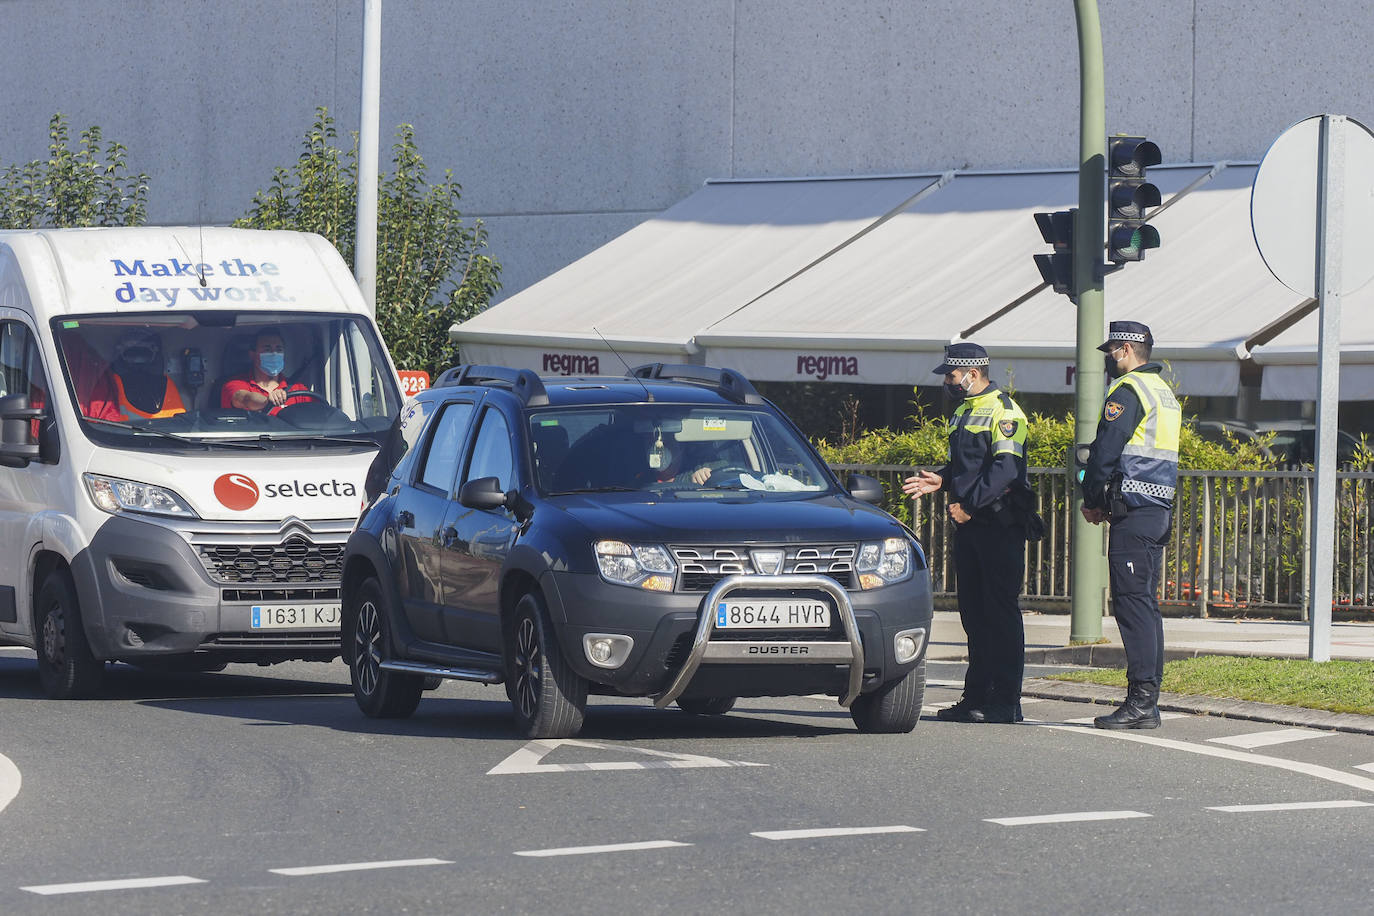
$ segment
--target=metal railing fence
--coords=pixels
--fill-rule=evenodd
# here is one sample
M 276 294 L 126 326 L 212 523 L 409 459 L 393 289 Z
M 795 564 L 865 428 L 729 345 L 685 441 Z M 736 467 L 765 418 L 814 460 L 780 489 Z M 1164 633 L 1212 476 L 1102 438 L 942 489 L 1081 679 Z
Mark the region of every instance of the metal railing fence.
M 1311 498 L 1314 476 L 1311 470 L 1259 471 L 1181 471 L 1172 528 L 1166 548 L 1159 595 L 1162 603 L 1193 606 L 1201 617 L 1217 612 L 1306 617 Z M 1031 468 L 1028 476 L 1047 530 L 1044 540 L 1028 543 L 1023 594 L 1025 607 L 1061 608 L 1070 598 L 1072 537 L 1070 477 L 1064 468 Z M 1370 531 L 1371 507 L 1374 502 L 1374 472 L 1337 472 L 1336 528 L 1333 599 L 1336 610 L 1367 612 L 1374 608 L 1371 568 L 1374 552 Z M 953 526 L 945 514 L 948 494 L 942 491 L 915 501 L 903 496 L 900 482 L 915 471 L 908 466 L 833 464 L 836 473 L 864 473 L 882 481 L 887 497 L 884 507 L 916 532 L 927 553 L 935 595 L 951 596 L 955 589 L 951 534 Z

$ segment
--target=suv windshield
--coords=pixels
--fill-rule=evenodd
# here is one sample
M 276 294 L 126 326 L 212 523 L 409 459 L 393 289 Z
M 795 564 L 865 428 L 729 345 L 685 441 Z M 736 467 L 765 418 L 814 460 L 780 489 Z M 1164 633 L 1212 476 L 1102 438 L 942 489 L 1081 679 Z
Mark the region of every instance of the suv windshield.
M 643 491 L 657 494 L 672 493 L 681 498 L 716 496 L 725 491 L 771 494 L 813 494 L 832 489 L 832 480 L 794 430 L 769 411 L 749 407 L 652 404 L 583 406 L 534 412 L 530 416 L 530 440 L 538 489 L 547 494 L 596 491 Z
M 52 321 L 67 389 L 92 439 L 126 448 L 198 448 L 247 438 L 265 446 L 275 441 L 341 442 L 378 440 L 397 413 L 400 401 L 396 384 L 371 324 L 353 315 L 221 311 L 73 316 Z

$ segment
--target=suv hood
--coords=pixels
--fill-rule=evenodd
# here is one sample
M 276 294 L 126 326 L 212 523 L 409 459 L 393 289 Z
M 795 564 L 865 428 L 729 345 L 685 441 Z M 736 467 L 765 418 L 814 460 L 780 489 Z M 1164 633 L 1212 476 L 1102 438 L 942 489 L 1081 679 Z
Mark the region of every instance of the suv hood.
M 905 529 L 888 513 L 846 495 L 829 495 L 803 499 L 772 500 L 675 500 L 645 502 L 616 495 L 599 494 L 558 497 L 545 505 L 562 510 L 597 536 L 646 543 L 700 543 L 704 541 L 730 541 L 754 543 L 854 541 L 906 535 Z

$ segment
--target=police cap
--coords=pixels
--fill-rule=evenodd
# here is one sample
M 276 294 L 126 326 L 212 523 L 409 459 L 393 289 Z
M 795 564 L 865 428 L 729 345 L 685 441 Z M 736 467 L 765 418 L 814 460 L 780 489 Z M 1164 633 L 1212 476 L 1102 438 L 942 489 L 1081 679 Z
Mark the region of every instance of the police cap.
M 1121 342 L 1146 343 L 1153 345 L 1153 339 L 1149 328 L 1145 324 L 1134 321 L 1112 321 L 1109 326 L 1108 340 L 1096 349 L 1107 353 Z
M 933 374 L 944 375 L 956 369 L 980 368 L 986 370 L 990 361 L 986 350 L 980 345 L 970 342 L 962 342 L 946 345 L 944 355 L 944 362 L 933 370 Z

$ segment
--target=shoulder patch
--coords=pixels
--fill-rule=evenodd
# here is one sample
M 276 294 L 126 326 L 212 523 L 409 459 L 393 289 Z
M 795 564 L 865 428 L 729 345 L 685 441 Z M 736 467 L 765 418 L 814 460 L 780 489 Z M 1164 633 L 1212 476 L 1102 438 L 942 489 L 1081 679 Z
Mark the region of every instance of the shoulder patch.
M 1104 411 L 1104 416 L 1107 421 L 1113 421 L 1120 417 L 1124 411 L 1124 407 L 1121 403 L 1114 401 L 1108 401 L 1105 406 Z
M 1017 431 L 1018 423 L 1015 419 L 1003 419 L 998 424 L 998 428 L 1003 437 L 1010 438 L 1014 437 Z

